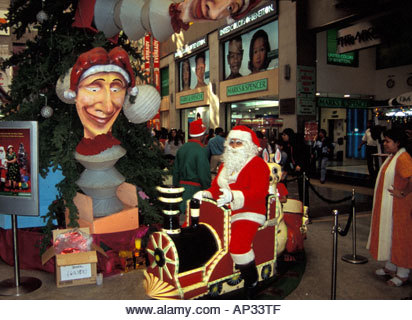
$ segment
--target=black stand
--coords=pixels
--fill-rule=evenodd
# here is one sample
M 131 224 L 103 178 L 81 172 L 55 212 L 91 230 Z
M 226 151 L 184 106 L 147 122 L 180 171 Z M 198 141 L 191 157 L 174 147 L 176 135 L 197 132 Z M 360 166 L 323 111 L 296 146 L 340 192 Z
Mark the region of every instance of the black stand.
M 17 224 L 16 215 L 11 215 L 12 221 L 13 244 L 14 264 L 14 279 L 7 279 L 0 282 L 0 296 L 20 296 L 38 289 L 42 284 L 41 280 L 31 277 L 20 277 L 18 250 Z
M 352 254 L 343 255 L 341 259 L 346 262 L 354 264 L 363 264 L 368 262 L 367 258 L 356 254 L 356 218 L 355 205 L 352 205 L 352 250 Z M 352 201 L 354 204 L 354 189 L 352 189 Z
M 338 210 L 333 210 L 334 221 L 334 225 L 332 230 L 333 238 L 333 250 L 332 271 L 332 275 L 331 296 L 331 300 L 336 300 L 336 291 L 337 271 L 337 259 L 338 239 L 338 233 L 340 228 L 338 222 Z

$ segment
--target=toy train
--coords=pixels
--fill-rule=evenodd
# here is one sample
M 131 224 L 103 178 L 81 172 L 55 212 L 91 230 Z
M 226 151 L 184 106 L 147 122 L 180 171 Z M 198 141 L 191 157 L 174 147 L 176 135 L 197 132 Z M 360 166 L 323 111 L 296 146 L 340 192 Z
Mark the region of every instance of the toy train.
M 204 198 L 199 205 L 194 198 L 190 202 L 185 219 L 184 227 L 180 227 L 178 205 L 182 200 L 181 195 L 184 188 L 158 187 L 162 195 L 159 199 L 168 205 L 163 212 L 165 218 L 162 230 L 151 234 L 146 248 L 148 255 L 149 264 L 145 272 L 144 284 L 147 295 L 155 299 L 194 299 L 207 296 L 214 297 L 242 288 L 243 282 L 239 270 L 236 269 L 228 250 L 231 228 L 230 220 L 231 210 L 226 207 L 217 207 L 216 201 Z M 253 245 L 255 253 L 255 260 L 259 275 L 259 281 L 264 281 L 276 275 L 276 258 L 284 252 L 292 253 L 303 249 L 303 241 L 306 235 L 306 228 L 307 216 L 300 201 L 289 199 L 282 207 L 276 194 L 269 194 L 267 198 L 267 209 L 266 222 L 259 229 L 254 239 Z

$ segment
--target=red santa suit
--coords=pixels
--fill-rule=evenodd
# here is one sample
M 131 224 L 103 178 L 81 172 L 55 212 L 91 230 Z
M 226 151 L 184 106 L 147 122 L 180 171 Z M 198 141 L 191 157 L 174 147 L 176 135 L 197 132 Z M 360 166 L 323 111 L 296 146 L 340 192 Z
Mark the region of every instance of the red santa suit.
M 206 192 L 210 192 L 207 196 L 217 200 L 222 193 L 219 189 L 230 189 L 232 194 L 233 200 L 227 205 L 232 209 L 231 224 L 231 238 L 229 248 L 233 261 L 238 265 L 244 265 L 254 261 L 255 256 L 252 247 L 253 238 L 256 233 L 258 228 L 265 222 L 267 208 L 266 207 L 266 197 L 268 193 L 269 183 L 270 171 L 265 161 L 261 158 L 257 156 L 252 156 L 238 172 L 231 175 L 228 174 L 224 164 L 220 166 L 219 171 L 211 186 Z M 234 136 L 239 136 L 235 127 L 229 134 L 228 139 Z

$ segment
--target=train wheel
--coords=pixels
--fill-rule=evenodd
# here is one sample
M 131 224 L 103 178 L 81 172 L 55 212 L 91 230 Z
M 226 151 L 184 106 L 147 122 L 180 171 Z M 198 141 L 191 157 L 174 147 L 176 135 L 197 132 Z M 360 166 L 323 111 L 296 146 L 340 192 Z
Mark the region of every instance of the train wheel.
M 156 232 L 151 235 L 147 250 L 149 255 L 150 267 L 153 268 L 157 268 L 159 272 L 159 279 L 163 281 L 165 279 L 173 279 L 178 268 L 177 253 L 176 249 L 173 242 L 169 236 L 165 233 L 160 232 Z
M 262 268 L 261 273 L 261 277 L 263 280 L 267 280 L 270 276 L 272 272 L 272 268 L 271 265 L 266 265 Z
M 238 284 L 242 281 L 242 277 L 241 277 L 240 273 L 239 273 L 235 275 L 227 281 L 228 285 L 233 286 L 237 285 Z
M 221 294 L 222 290 L 222 282 L 221 282 L 213 284 L 209 288 L 209 295 L 213 297 L 219 296 Z

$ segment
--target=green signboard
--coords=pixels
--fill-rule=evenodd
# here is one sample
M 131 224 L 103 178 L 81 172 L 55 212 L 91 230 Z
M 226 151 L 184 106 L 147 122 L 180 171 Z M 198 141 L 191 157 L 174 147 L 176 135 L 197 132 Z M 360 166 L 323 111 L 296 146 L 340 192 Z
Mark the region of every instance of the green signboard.
M 167 66 L 166 68 L 162 68 L 160 71 L 161 87 L 160 94 L 161 92 L 161 97 L 168 96 L 169 94 L 169 69 Z
M 327 30 L 327 63 L 329 64 L 345 66 L 358 67 L 358 51 L 354 51 L 341 54 L 337 53 L 337 37 L 338 37 L 336 29 Z
M 266 78 L 253 81 L 227 87 L 227 96 L 234 96 L 243 94 L 256 92 L 260 91 L 264 91 L 268 89 L 268 80 L 269 79 Z
M 350 99 L 344 98 L 322 97 L 318 97 L 317 100 L 317 104 L 319 107 L 340 108 L 367 108 L 371 106 L 371 101 L 366 99 Z
M 200 92 L 198 93 L 182 96 L 180 98 L 180 103 L 181 105 L 184 104 L 201 101 L 205 100 L 204 99 L 204 92 Z

